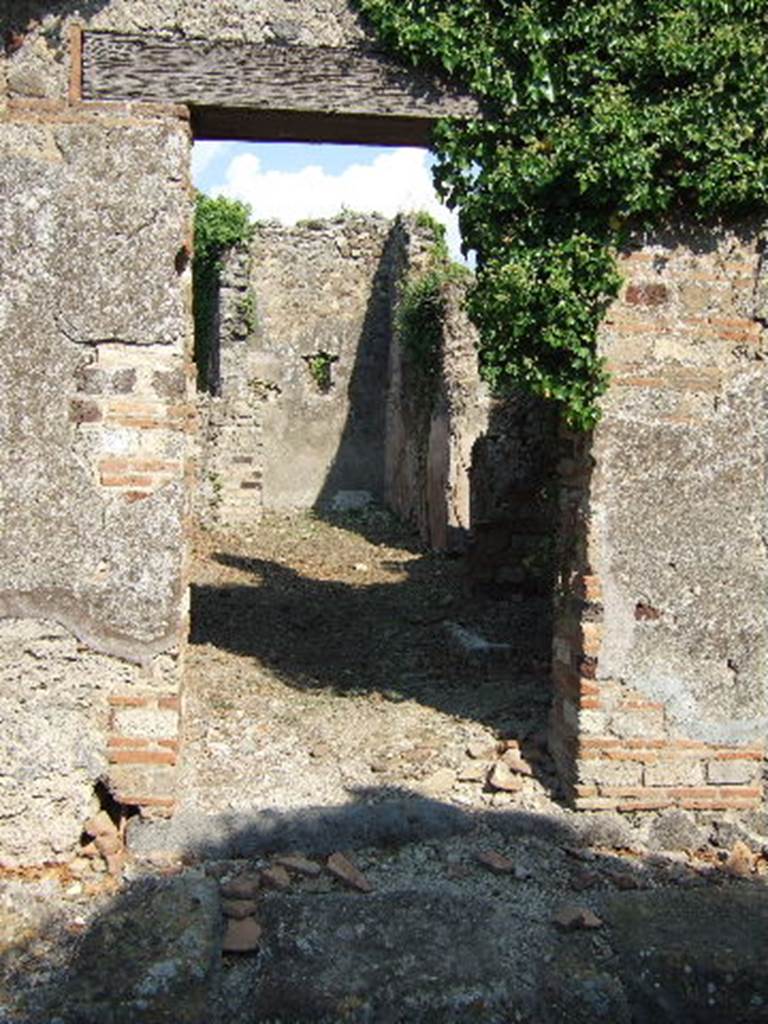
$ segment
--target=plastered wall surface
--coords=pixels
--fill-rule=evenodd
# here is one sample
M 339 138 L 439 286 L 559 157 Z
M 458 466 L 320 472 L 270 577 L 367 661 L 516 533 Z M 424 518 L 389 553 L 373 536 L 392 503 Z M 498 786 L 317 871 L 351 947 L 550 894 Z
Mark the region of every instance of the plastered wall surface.
M 561 501 L 573 541 L 567 559 L 570 590 L 555 643 L 556 670 L 562 694 L 553 717 L 563 765 L 576 752 L 576 796 L 582 805 L 740 807 L 762 799 L 761 769 L 766 728 L 766 622 L 765 483 L 763 267 L 760 224 L 745 224 L 737 228 L 694 233 L 681 226 L 638 241 L 621 259 L 626 284 L 602 326 L 600 344 L 613 374 L 602 421 L 591 441 L 575 438 L 560 467 L 566 482 Z
M 0 340 L 3 400 L 0 404 L 0 530 L 3 552 L 0 580 L 3 729 L 0 775 L 5 811 L 0 821 L 0 856 L 30 862 L 60 855 L 77 844 L 83 819 L 93 808 L 95 784 L 104 782 L 118 800 L 160 813 L 173 807 L 173 770 L 178 751 L 180 652 L 186 630 L 185 537 L 190 325 L 190 133 L 182 111 L 121 106 L 83 108 L 68 97 L 68 52 L 51 16 L 27 35 L 14 32 L 23 13 L 18 6 L 1 16 L 7 46 L 2 60 L 0 144 Z
M 293 229 L 258 228 L 251 250 L 251 287 L 255 298 L 257 326 L 248 365 L 254 385 L 268 391 L 263 408 L 264 451 L 263 502 L 266 509 L 332 505 L 339 491 L 367 491 L 375 501 L 383 497 L 384 412 L 389 351 L 392 341 L 392 277 L 394 272 L 390 223 L 384 218 L 348 215 L 333 221 L 308 222 Z

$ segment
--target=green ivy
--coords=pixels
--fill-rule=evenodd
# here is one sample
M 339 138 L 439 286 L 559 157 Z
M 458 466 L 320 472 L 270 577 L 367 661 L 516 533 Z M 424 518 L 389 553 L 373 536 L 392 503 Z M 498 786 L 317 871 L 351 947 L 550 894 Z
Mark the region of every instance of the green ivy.
M 197 191 L 195 199 L 193 282 L 193 309 L 195 329 L 195 358 L 198 380 L 198 389 L 205 390 L 207 386 L 208 367 L 212 349 L 223 255 L 234 246 L 248 243 L 252 239 L 254 228 L 250 220 L 251 211 L 247 204 L 224 197 L 213 198 Z M 243 314 L 249 322 L 256 322 L 255 300 L 247 294 Z
M 599 418 L 598 399 L 607 386 L 607 374 L 595 347 L 598 325 L 620 286 L 615 254 L 632 232 L 658 226 L 681 215 L 699 222 L 768 211 L 768 4 L 762 0 L 356 0 L 385 43 L 414 64 L 451 74 L 480 99 L 484 117 L 466 122 L 442 121 L 435 132 L 436 186 L 449 205 L 458 208 L 464 245 L 477 253 L 477 274 L 469 309 L 481 332 L 481 365 L 485 376 L 499 391 L 515 383 L 562 403 L 568 423 L 588 430 Z
M 425 400 L 431 401 L 435 392 L 434 386 L 440 370 L 440 353 L 443 342 L 443 325 L 445 318 L 445 287 L 452 282 L 471 280 L 472 275 L 468 268 L 450 260 L 446 239 L 445 227 L 426 212 L 421 211 L 414 215 L 414 226 L 418 231 L 432 233 L 433 243 L 428 253 L 429 259 L 425 270 L 408 278 L 404 283 L 399 300 L 396 318 L 396 331 L 398 342 L 408 355 L 423 384 L 422 390 Z

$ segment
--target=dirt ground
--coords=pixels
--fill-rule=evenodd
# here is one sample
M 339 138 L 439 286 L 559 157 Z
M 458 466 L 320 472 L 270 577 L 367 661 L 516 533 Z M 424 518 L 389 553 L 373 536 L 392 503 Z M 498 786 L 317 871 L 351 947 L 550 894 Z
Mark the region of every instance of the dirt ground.
M 320 517 L 310 513 L 268 516 L 252 530 L 198 534 L 193 575 L 192 644 L 188 653 L 183 776 L 180 787 L 186 805 L 206 812 L 337 805 L 364 794 L 366 801 L 394 790 L 431 795 L 462 805 L 502 806 L 510 802 L 511 795 L 462 776 L 479 772 L 467 755 L 467 747 L 510 737 L 531 744 L 544 727 L 550 698 L 547 670 L 549 617 L 545 601 L 509 594 L 495 599 L 470 592 L 463 559 L 424 551 L 412 529 L 382 509 Z M 540 756 L 535 777 L 528 779 L 515 801 L 548 799 L 554 781 Z
M 170 823 L 131 820 L 125 867 L 113 878 L 98 857 L 27 871 L 0 871 L 0 1024 L 145 1024 L 289 1022 L 551 1024 L 663 1024 L 686 1020 L 764 1024 L 768 1002 L 764 949 L 768 910 L 768 820 L 727 821 L 680 811 L 642 816 L 576 813 L 562 807 L 541 737 L 550 700 L 546 679 L 549 622 L 545 602 L 471 593 L 462 560 L 424 552 L 409 529 L 381 511 L 352 517 L 272 516 L 251 531 L 200 534 L 196 544 L 192 642 L 188 663 L 181 809 Z M 511 755 L 520 761 L 509 788 L 495 786 L 491 772 Z M 247 947 L 227 945 L 243 916 L 256 937 Z M 333 867 L 340 855 L 363 874 L 363 887 Z M 304 868 L 286 872 L 282 852 L 303 854 Z M 253 901 L 228 898 L 246 886 Z

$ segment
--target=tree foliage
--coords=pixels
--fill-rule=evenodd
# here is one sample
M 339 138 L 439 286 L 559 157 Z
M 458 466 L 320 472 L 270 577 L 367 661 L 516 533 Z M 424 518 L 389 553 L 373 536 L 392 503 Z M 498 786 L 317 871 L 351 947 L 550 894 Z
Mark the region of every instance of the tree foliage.
M 356 0 L 383 40 L 412 63 L 449 73 L 480 98 L 484 117 L 468 122 L 441 122 L 436 133 L 436 187 L 448 204 L 459 209 L 464 245 L 478 253 L 478 273 L 469 308 L 482 333 L 481 365 L 486 378 L 499 389 L 515 382 L 562 403 L 569 423 L 589 429 L 600 416 L 597 401 L 608 380 L 595 346 L 598 324 L 620 285 L 614 256 L 631 231 L 652 227 L 681 215 L 701 222 L 768 210 L 768 0 L 362 0 Z

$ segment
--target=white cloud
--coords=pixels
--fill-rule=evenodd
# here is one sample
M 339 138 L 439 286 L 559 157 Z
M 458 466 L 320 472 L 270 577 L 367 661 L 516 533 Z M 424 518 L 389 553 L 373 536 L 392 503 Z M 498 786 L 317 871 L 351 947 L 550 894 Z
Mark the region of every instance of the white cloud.
M 192 175 L 193 181 L 198 181 L 219 154 L 227 148 L 228 143 L 220 141 L 200 141 L 195 143 L 192 149 Z
M 426 153 L 420 149 L 398 148 L 379 156 L 370 164 L 352 164 L 338 174 L 330 174 L 317 165 L 308 165 L 294 171 L 263 171 L 261 159 L 251 154 L 241 154 L 234 157 L 225 170 L 224 184 L 213 189 L 213 194 L 242 200 L 250 204 L 255 219 L 274 219 L 290 225 L 301 219 L 330 217 L 344 209 L 357 212 L 376 212 L 391 218 L 399 212 L 426 210 L 447 226 L 449 247 L 455 258 L 461 256 L 457 216 L 440 204 L 434 191 Z M 206 150 L 200 158 L 206 166 L 215 155 Z

